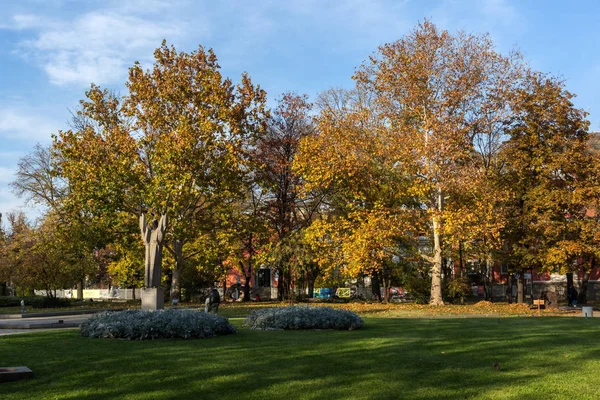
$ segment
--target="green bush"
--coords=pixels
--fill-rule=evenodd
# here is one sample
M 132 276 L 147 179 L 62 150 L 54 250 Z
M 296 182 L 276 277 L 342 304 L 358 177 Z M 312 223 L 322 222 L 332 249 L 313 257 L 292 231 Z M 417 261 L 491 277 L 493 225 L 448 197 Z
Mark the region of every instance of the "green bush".
M 186 310 L 169 309 L 157 311 L 129 310 L 117 312 L 105 312 L 94 315 L 81 325 L 81 336 L 96 338 L 115 338 L 133 340 L 146 340 L 172 338 L 205 338 L 236 333 L 235 328 L 223 317 L 198 311 Z
M 463 297 L 468 297 L 471 293 L 471 286 L 468 281 L 467 277 L 460 278 L 456 277 L 448 281 L 444 289 L 444 295 L 449 299 L 455 299 Z
M 425 304 L 429 303 L 430 298 L 431 284 L 431 278 L 427 276 L 425 277 L 418 275 L 414 276 L 407 277 L 404 287 L 404 289 L 408 291 L 416 304 Z
M 20 301 L 24 299 L 26 307 L 43 308 L 50 308 L 69 307 L 71 304 L 71 300 L 66 298 L 60 298 L 40 296 L 30 296 L 22 297 L 8 296 L 4 297 L 0 297 L 0 307 L 13 307 L 20 306 Z
M 66 298 L 50 297 L 37 296 L 30 298 L 30 306 L 37 308 L 52 308 L 69 307 L 71 304 L 71 300 Z M 26 304 L 27 306 L 27 299 Z
M 2 296 L 1 298 L 0 296 L 0 307 L 11 307 L 20 306 L 20 301 L 24 298 L 18 297 L 8 296 L 6 297 Z
M 257 330 L 299 330 L 322 329 L 351 330 L 358 329 L 364 324 L 362 320 L 356 313 L 346 310 L 334 309 L 330 307 L 318 307 L 294 306 L 292 307 L 283 307 L 267 308 L 253 311 L 246 319 L 246 324 L 250 329 Z

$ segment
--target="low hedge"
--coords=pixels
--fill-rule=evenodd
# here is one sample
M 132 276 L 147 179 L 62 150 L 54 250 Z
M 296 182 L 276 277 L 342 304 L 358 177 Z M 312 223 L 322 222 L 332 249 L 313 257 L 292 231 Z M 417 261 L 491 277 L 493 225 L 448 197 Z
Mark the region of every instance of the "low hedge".
M 80 326 L 82 336 L 97 338 L 115 338 L 131 340 L 145 340 L 175 338 L 205 338 L 236 333 L 235 328 L 223 317 L 198 311 L 186 310 L 169 309 L 157 311 L 129 310 L 117 312 L 105 312 L 94 315 Z
M 257 330 L 302 330 L 321 329 L 352 330 L 361 328 L 363 324 L 362 319 L 355 313 L 351 311 L 324 307 L 291 306 L 289 307 L 283 307 L 267 308 L 253 311 L 246 319 L 246 324 L 250 329 Z
M 24 299 L 26 307 L 43 308 L 52 308 L 69 307 L 71 304 L 71 300 L 72 299 L 41 296 L 27 296 L 23 297 L 9 296 L 0 296 L 0 307 L 13 307 L 20 306 L 20 301 Z

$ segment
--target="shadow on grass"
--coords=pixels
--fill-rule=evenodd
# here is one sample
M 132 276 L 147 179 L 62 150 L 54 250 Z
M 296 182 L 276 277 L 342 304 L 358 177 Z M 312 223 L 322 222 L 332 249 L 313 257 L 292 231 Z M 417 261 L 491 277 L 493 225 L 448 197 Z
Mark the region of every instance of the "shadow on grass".
M 454 399 L 477 398 L 487 399 L 594 398 L 600 388 L 594 378 L 600 364 L 600 344 L 597 340 L 600 325 L 596 320 L 556 318 L 462 319 L 383 319 L 367 318 L 363 329 L 356 331 L 260 332 L 241 329 L 237 335 L 200 340 L 167 340 L 138 342 L 81 338 L 76 331 L 43 333 L 0 338 L 0 359 L 3 365 L 26 365 L 34 370 L 35 379 L 0 385 L 0 397 L 8 399 L 79 399 L 83 398 L 178 399 L 322 399 Z M 495 362 L 501 366 L 498 372 L 492 366 Z

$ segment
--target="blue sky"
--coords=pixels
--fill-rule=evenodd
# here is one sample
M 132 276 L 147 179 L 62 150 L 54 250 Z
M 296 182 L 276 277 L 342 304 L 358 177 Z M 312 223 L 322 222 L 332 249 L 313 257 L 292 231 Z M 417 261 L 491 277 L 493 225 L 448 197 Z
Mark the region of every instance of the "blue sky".
M 136 60 L 150 66 L 153 51 L 164 38 L 179 50 L 192 51 L 200 44 L 214 49 L 224 74 L 236 80 L 246 70 L 255 82 L 267 90 L 271 103 L 284 91 L 294 91 L 314 97 L 317 93 L 331 87 L 351 87 L 351 74 L 379 45 L 398 39 L 424 18 L 429 18 L 440 27 L 451 30 L 461 29 L 476 33 L 490 33 L 499 50 L 505 53 L 517 46 L 534 68 L 563 77 L 570 91 L 577 94 L 576 105 L 590 112 L 591 129 L 600 130 L 600 49 L 597 42 L 600 37 L 600 1 L 468 0 L 350 0 L 346 1 L 306 0 L 205 1 L 201 0 L 0 0 L 0 212 L 22 209 L 32 218 L 40 215 L 36 208 L 25 207 L 9 188 L 19 158 L 31 151 L 36 142 L 50 144 L 52 132 L 66 128 L 70 109 L 74 109 L 91 82 L 123 92 L 127 70 Z

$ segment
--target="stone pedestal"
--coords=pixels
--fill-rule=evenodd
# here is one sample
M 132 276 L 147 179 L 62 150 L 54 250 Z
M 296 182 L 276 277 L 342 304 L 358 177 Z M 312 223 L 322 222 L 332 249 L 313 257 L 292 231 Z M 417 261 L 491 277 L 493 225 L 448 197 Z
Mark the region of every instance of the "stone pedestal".
M 142 303 L 142 311 L 151 311 L 164 309 L 164 289 L 160 287 L 156 288 L 146 288 L 142 289 L 141 297 Z
M 15 380 L 28 379 L 33 376 L 33 372 L 28 368 L 24 366 L 19 366 L 15 367 L 0 367 L 0 383 L 2 382 L 17 381 Z

